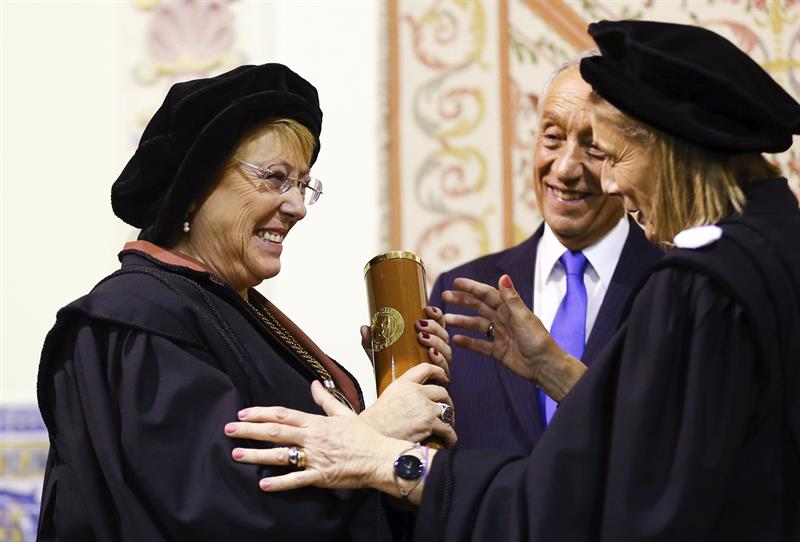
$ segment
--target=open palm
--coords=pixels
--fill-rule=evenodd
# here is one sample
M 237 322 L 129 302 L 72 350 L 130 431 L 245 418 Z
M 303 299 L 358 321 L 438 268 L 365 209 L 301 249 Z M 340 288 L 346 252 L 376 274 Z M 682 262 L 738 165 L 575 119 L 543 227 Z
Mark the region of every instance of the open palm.
M 451 338 L 455 344 L 492 357 L 499 361 L 524 378 L 537 381 L 543 360 L 551 352 L 560 350 L 540 321 L 525 305 L 508 277 L 504 276 L 501 280 L 500 290 L 488 285 L 465 278 L 458 278 L 453 282 L 454 289 L 443 293 L 442 298 L 445 303 L 452 304 L 474 310 L 479 316 L 469 316 L 457 314 L 446 314 L 445 318 L 448 326 L 470 330 L 485 335 L 491 323 L 493 323 L 492 338 L 480 339 L 463 335 L 455 335 Z M 505 278 L 508 285 L 502 284 Z

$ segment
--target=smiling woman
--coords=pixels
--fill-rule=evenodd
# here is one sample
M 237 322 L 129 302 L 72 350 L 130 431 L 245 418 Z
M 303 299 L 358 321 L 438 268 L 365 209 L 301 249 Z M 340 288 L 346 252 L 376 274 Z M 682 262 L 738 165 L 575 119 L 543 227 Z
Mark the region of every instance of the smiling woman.
M 770 178 L 780 175 L 780 170 L 758 153 L 736 154 L 717 151 L 693 144 L 638 121 L 622 113 L 593 91 L 590 98 L 596 146 L 605 154 L 601 179 L 604 191 L 611 195 L 621 196 L 627 212 L 636 212 L 637 221 L 644 227 L 650 239 L 663 245 L 671 245 L 673 238 L 682 230 L 690 227 L 717 223 L 732 212 L 741 212 L 745 202 L 743 187 L 754 180 Z
M 279 273 L 284 240 L 293 226 L 306 216 L 305 200 L 317 191 L 308 188 L 306 179 L 314 148 L 314 138 L 308 129 L 292 119 L 280 119 L 263 122 L 246 134 L 223 169 L 220 179 L 210 194 L 190 205 L 187 219 L 192 233 L 181 238 L 174 248 L 201 261 L 220 276 L 225 277 L 230 285 L 245 298 L 248 289 Z M 295 182 L 292 173 L 301 175 L 304 180 Z M 265 164 L 264 170 L 255 164 Z
M 39 404 L 51 438 L 38 540 L 79 541 L 148 540 L 382 540 L 390 536 L 387 518 L 377 494 L 370 491 L 335 492 L 308 489 L 301 497 L 265 495 L 251 484 L 265 473 L 263 469 L 229 461 L 236 444 L 221 432 L 225 422 L 249 405 L 282 405 L 307 412 L 322 413 L 311 397 L 308 384 L 319 379 L 327 395 L 383 435 L 419 440 L 435 435 L 448 444 L 456 439 L 452 428 L 439 417 L 450 400 L 445 389 L 428 381 L 447 382 L 450 351 L 441 312 L 430 310 L 417 324 L 417 340 L 428 349 L 429 362 L 397 379 L 368 410 L 357 382 L 254 287 L 281 272 L 281 257 L 287 237 L 322 193 L 321 183 L 309 175 L 318 153 L 322 116 L 315 87 L 283 65 L 244 66 L 211 79 L 199 79 L 174 85 L 143 133 L 139 147 L 111 189 L 114 213 L 141 231 L 138 241 L 127 243 L 120 255 L 121 269 L 99 283 L 91 292 L 61 310 L 43 348 L 38 382 Z M 288 473 L 286 466 L 267 472 Z

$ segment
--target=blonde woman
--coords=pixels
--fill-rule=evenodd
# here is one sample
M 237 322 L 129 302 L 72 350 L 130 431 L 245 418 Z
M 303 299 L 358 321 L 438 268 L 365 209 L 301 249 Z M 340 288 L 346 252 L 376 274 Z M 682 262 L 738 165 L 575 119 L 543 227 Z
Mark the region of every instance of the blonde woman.
M 322 116 L 315 87 L 284 65 L 242 66 L 216 77 L 174 84 L 144 132 L 139 147 L 110 191 L 115 214 L 141 231 L 138 241 L 127 243 L 120 254 L 121 269 L 103 280 L 89 293 L 62 309 L 43 349 L 38 382 L 39 404 L 52 441 L 43 491 L 38 540 L 105 541 L 387 540 L 392 538 L 380 495 L 371 491 L 336 492 L 312 488 L 295 495 L 268 495 L 250 483 L 250 479 L 287 470 L 232 463 L 229 456 L 237 444 L 220 431 L 232 412 L 251 404 L 282 405 L 303 411 L 322 413 L 309 392 L 309 383 L 319 379 L 330 397 L 383 433 L 417 440 L 435 434 L 448 444 L 456 440 L 452 428 L 439 417 L 450 401 L 445 389 L 426 380 L 446 381 L 450 351 L 438 311 L 417 323 L 417 338 L 429 351 L 429 361 L 397 381 L 368 409 L 357 381 L 254 287 L 281 272 L 281 254 L 291 243 L 293 231 L 322 195 L 322 183 L 310 173 L 319 151 Z M 326 317 L 326 306 L 319 304 L 320 318 Z

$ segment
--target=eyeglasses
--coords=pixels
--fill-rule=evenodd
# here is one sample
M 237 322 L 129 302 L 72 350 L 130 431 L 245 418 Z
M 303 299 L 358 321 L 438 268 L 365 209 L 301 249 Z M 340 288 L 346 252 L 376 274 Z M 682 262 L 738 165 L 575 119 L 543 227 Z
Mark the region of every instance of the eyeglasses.
M 267 167 L 263 168 L 244 160 L 238 160 L 238 163 L 255 172 L 262 185 L 268 189 L 282 194 L 288 191 L 296 185 L 306 205 L 312 205 L 318 200 L 322 193 L 322 184 L 320 180 L 313 177 L 307 176 L 302 179 L 297 179 L 290 176 L 286 167 L 280 164 L 274 164 Z

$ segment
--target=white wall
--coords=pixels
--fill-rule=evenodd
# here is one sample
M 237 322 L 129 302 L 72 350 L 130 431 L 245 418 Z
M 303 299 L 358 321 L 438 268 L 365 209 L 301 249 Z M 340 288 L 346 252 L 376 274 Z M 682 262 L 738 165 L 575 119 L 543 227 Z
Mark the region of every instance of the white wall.
M 0 404 L 34 403 L 36 371 L 41 344 L 58 308 L 89 290 L 95 282 L 117 267 L 116 255 L 123 241 L 136 235 L 111 213 L 108 190 L 132 151 L 128 139 L 131 91 L 124 85 L 130 78 L 132 60 L 142 56 L 142 13 L 132 7 L 133 2 L 5 1 L 0 2 L 2 64 L 0 68 L 2 134 L 0 143 Z M 382 3 L 375 1 L 258 2 L 243 0 L 230 4 L 236 16 L 237 49 L 249 63 L 284 62 L 318 87 L 324 114 L 322 152 L 313 173 L 325 182 L 325 195 L 286 241 L 282 273 L 260 288 L 328 352 L 356 375 L 369 398 L 375 394 L 370 365 L 359 344 L 358 327 L 368 319 L 361 267 L 371 257 L 381 251 L 379 217 L 382 126 Z
M 327 352 L 355 374 L 367 395 L 374 396 L 375 385 L 371 366 L 360 345 L 359 326 L 368 322 L 367 300 L 363 276 L 364 264 L 383 249 L 379 240 L 382 226 L 379 222 L 381 177 L 382 111 L 382 70 L 386 68 L 382 56 L 382 3 L 377 0 L 352 1 L 278 2 L 271 4 L 275 22 L 270 39 L 272 60 L 285 63 L 317 86 L 324 116 L 321 154 L 313 171 L 324 183 L 324 197 L 309 212 L 304 221 L 291 231 L 291 242 L 285 246 L 282 273 L 264 284 L 262 291 L 282 308 Z

